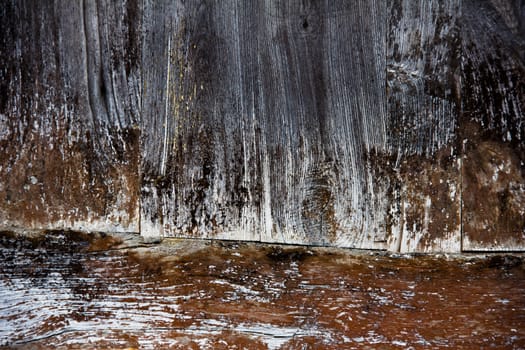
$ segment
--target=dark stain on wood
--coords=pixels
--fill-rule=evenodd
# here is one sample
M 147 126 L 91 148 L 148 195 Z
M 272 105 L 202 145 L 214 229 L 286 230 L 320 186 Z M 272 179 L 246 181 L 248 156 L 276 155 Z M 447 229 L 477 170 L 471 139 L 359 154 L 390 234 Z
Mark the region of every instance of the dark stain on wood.
M 128 54 L 114 48 L 125 46 L 139 54 L 140 49 L 121 42 L 124 28 L 114 18 L 120 18 L 122 8 L 101 6 L 94 8 L 72 3 L 65 7 L 52 2 L 40 3 L 22 1 L 6 3 L 2 10 L 2 58 L 2 97 L 0 142 L 2 149 L 0 156 L 0 198 L 2 205 L 0 220 L 4 225 L 31 228 L 73 228 L 91 230 L 115 230 L 138 231 L 138 190 L 139 134 L 137 129 L 139 92 L 135 90 L 138 76 L 137 56 L 130 58 Z M 115 10 L 110 13 L 96 12 L 100 9 Z M 109 55 L 112 45 L 115 50 Z

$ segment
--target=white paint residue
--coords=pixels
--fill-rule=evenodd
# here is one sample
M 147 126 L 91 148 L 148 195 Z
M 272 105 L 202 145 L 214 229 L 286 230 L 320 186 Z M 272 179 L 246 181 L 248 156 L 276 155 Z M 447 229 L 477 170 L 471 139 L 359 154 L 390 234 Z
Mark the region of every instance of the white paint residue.
M 264 191 L 263 201 L 264 215 L 264 221 L 265 237 L 272 237 L 273 225 L 271 206 L 271 197 L 270 190 L 271 190 L 270 186 L 271 184 L 270 180 L 269 167 L 270 169 L 269 161 L 269 157 L 266 153 L 263 166 L 263 180 L 264 186 L 263 184 Z
M 241 324 L 235 327 L 235 331 L 250 334 L 259 337 L 259 339 L 267 345 L 270 350 L 277 349 L 281 348 L 285 343 L 295 337 L 300 336 L 304 336 L 307 334 L 301 334 L 301 329 L 292 327 L 279 327 L 274 325 L 268 324 L 263 324 L 249 325 Z
M 404 347 L 408 346 L 407 345 L 407 343 L 403 341 L 395 340 L 393 340 L 392 343 L 392 345 Z
M 165 100 L 165 111 L 163 129 L 164 127 L 164 132 L 163 147 L 161 159 L 160 174 L 165 176 L 165 170 L 167 157 L 168 143 L 168 123 L 169 101 L 170 98 L 169 95 L 170 67 L 171 65 L 171 36 L 170 36 L 168 37 L 167 60 L 167 75 L 166 79 Z M 171 35 L 171 30 L 170 31 L 170 35 Z
M 242 323 L 237 325 L 230 325 L 223 321 L 212 319 L 203 321 L 202 326 L 192 326 L 189 330 L 198 335 L 204 335 L 218 334 L 225 330 L 230 330 L 241 333 L 264 342 L 270 350 L 278 349 L 282 347 L 285 343 L 294 338 L 312 336 L 328 341 L 332 338 L 330 332 L 317 329 L 304 329 L 297 327 L 282 327 L 270 324 L 263 323 L 250 325 Z
M 428 227 L 430 222 L 430 211 L 432 203 L 431 198 L 430 196 L 426 196 L 425 200 L 424 219 L 424 225 L 425 231 L 429 232 L 428 231 Z

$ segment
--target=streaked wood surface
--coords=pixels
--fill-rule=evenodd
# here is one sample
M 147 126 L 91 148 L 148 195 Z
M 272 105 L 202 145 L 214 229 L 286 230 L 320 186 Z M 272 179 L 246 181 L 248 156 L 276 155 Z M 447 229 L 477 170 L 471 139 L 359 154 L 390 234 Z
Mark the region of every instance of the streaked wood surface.
M 523 250 L 525 246 L 525 47 L 525 5 L 518 1 L 475 1 L 465 0 L 462 31 L 463 54 L 462 67 L 462 76 L 463 116 L 460 131 L 462 135 L 464 151 L 463 184 L 463 229 L 464 233 L 463 248 L 467 250 Z
M 346 250 L 255 245 L 172 241 L 160 246 L 116 249 L 123 246 L 107 237 L 91 237 L 50 231 L 43 239 L 12 238 L 5 232 L 0 235 L 0 346 L 23 349 L 75 348 L 90 349 L 110 348 L 117 349 L 230 349 L 234 348 L 265 349 L 368 349 L 372 348 L 453 349 L 491 348 L 522 349 L 525 344 L 525 271 L 522 257 L 510 256 L 447 258 L 443 256 L 406 256 L 371 253 L 356 255 Z
M 140 118 L 141 88 L 140 31 L 134 31 L 140 24 L 138 3 L 119 3 L 100 1 L 23 1 L 1 1 L 0 8 L 0 129 L 0 224 L 4 227 L 44 228 L 63 227 L 99 231 L 138 231 L 139 185 L 138 176 L 139 144 L 137 124 Z
M 156 65 L 162 74 L 154 74 L 150 86 L 159 86 L 156 90 L 149 89 L 158 104 L 160 91 L 162 109 L 143 120 L 143 129 L 150 131 L 144 140 L 144 149 L 159 147 L 144 155 L 143 166 L 142 228 L 145 234 L 172 236 L 259 240 L 275 242 L 381 248 L 383 220 L 369 170 L 366 166 L 365 155 L 371 149 L 384 148 L 386 142 L 384 92 L 385 10 L 383 1 L 358 1 L 335 3 L 289 1 L 251 2 L 232 1 L 222 3 L 186 4 L 171 18 L 164 16 L 165 8 L 152 8 L 160 12 L 167 30 L 155 44 L 163 64 Z
M 66 228 L 95 231 L 138 231 L 150 240 L 175 237 L 227 239 L 423 252 L 473 250 L 525 250 L 524 107 L 524 8 L 519 0 L 450 0 L 240 1 L 119 1 L 97 0 L 44 2 L 3 0 L 0 7 L 0 132 L 0 219 L 1 227 Z

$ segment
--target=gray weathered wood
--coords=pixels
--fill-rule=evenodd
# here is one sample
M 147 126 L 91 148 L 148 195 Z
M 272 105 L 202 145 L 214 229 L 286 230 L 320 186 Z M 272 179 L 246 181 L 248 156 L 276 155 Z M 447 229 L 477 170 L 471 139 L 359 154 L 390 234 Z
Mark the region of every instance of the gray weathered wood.
M 463 187 L 463 250 L 525 250 L 525 24 L 525 5 L 522 1 L 504 0 L 480 1 L 464 0 L 465 10 L 462 17 L 462 40 L 463 44 L 462 75 L 462 118 L 460 128 L 464 148 Z
M 386 138 L 384 93 L 385 9 L 383 1 L 348 1 L 332 3 L 289 1 L 244 2 L 240 1 L 211 2 L 187 3 L 174 9 L 152 6 L 153 18 L 161 17 L 165 31 L 153 45 L 161 63 L 152 68 L 160 74 L 151 74 L 152 80 L 146 82 L 145 112 L 142 128 L 152 132 L 143 138 L 145 151 L 143 165 L 142 229 L 144 234 L 153 235 L 260 240 L 274 242 L 339 245 L 366 248 L 380 248 L 384 227 L 383 209 L 365 161 L 366 151 L 385 148 Z M 148 144 L 153 139 L 155 150 Z M 166 10 L 172 17 L 163 15 Z
M 391 198 L 393 217 L 389 246 L 391 250 L 412 251 L 459 251 L 461 238 L 460 211 L 460 188 L 458 151 L 455 140 L 460 106 L 459 81 L 461 0 L 438 1 L 389 0 L 388 5 L 387 67 L 387 89 L 389 162 L 376 164 L 385 171 L 391 168 Z
M 518 0 L 380 0 L 309 1 L 291 0 L 164 1 L 140 0 L 27 1 L 1 0 L 0 11 L 0 225 L 27 228 L 71 228 L 89 230 L 140 232 L 150 240 L 169 236 L 233 239 L 408 251 L 439 251 L 525 249 L 524 125 L 525 96 L 525 9 Z
M 140 117 L 140 33 L 133 28 L 141 27 L 138 4 L 107 1 L 41 1 L 2 1 L 0 8 L 0 47 L 1 53 L 0 82 L 0 223 L 4 226 L 17 226 L 25 228 L 45 228 L 60 227 L 90 230 L 121 231 L 138 231 L 138 132 L 135 127 Z

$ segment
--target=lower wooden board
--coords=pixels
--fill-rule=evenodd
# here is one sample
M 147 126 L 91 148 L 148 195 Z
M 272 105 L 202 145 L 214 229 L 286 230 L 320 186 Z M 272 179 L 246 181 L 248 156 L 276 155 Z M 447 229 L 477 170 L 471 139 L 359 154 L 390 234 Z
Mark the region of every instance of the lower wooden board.
M 525 271 L 524 258 L 519 256 L 466 257 L 437 255 L 392 255 L 327 248 L 285 247 L 239 243 L 167 240 L 161 245 L 145 247 L 135 236 L 84 235 L 72 232 L 47 232 L 45 236 L 28 238 L 2 232 L 0 236 L 0 347 L 19 349 L 102 349 L 232 349 L 236 348 L 263 349 L 301 349 L 305 348 L 338 349 L 402 348 L 477 349 L 487 348 L 520 349 L 525 343 L 525 319 L 524 315 Z

